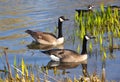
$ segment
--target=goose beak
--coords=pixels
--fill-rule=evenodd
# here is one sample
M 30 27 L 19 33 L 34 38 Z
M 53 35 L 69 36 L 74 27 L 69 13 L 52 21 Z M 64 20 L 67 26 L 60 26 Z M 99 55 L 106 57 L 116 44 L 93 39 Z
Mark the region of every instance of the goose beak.
M 69 19 L 64 19 L 65 21 L 69 21 Z
M 93 8 L 96 6 L 92 5 L 92 9 Z
M 66 18 L 67 17 L 61 16 L 57 19 L 61 21 L 61 22 L 66 21 L 70 20 Z
M 95 39 L 97 37 L 93 36 L 90 36 L 90 39 Z

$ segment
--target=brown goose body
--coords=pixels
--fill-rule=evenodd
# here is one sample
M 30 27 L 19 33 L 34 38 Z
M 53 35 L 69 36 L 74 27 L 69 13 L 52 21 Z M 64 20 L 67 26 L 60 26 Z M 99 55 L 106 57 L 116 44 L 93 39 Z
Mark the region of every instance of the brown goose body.
M 90 39 L 94 38 L 95 37 L 90 37 L 86 35 L 85 34 L 83 41 L 82 51 L 81 54 L 78 53 L 72 50 L 68 49 L 53 49 L 45 51 L 42 51 L 42 53 L 44 53 L 50 56 L 50 58 L 54 61 L 67 62 L 81 62 L 85 61 L 88 57 L 87 52 L 87 47 L 86 49 L 87 45 L 87 40 Z
M 64 38 L 62 34 L 62 22 L 67 20 L 69 19 L 65 19 L 64 16 L 62 16 L 58 18 L 58 36 L 57 38 L 54 34 L 46 32 L 36 31 L 37 32 L 30 30 L 26 30 L 25 32 L 31 35 L 35 40 L 37 42 L 44 45 L 59 45 L 64 43 Z
M 50 45 L 54 45 L 55 42 L 57 42 L 57 37 L 51 33 L 44 32 L 40 32 L 40 31 L 35 32 L 31 30 L 27 30 L 26 32 L 32 36 L 36 41 L 37 42 L 41 44 Z M 62 41 L 62 43 L 63 43 L 63 42 Z
M 55 59 L 56 61 L 67 62 L 81 62 L 87 59 L 87 54 L 81 55 L 78 53 L 72 50 L 66 49 L 51 49 L 53 50 L 49 50 L 46 52 L 43 51 L 43 53 L 47 54 L 52 58 L 50 59 L 54 60 L 54 57 L 58 57 L 58 60 L 57 58 Z

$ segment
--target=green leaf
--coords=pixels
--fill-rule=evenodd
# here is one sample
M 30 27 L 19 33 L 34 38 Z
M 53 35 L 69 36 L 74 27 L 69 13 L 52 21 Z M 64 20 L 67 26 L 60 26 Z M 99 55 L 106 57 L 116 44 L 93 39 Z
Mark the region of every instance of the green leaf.
M 25 74 L 24 68 L 25 69 L 24 59 L 22 57 L 21 66 L 21 67 L 23 75 Z

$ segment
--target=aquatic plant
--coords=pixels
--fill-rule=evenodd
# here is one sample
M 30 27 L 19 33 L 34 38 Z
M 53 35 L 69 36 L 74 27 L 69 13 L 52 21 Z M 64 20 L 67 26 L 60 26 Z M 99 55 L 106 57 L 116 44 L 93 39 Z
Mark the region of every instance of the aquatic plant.
M 11 67 L 13 67 L 15 72 L 15 77 L 13 76 L 12 75 L 13 72 L 11 70 L 11 77 L 9 77 L 3 78 L 5 79 L 0 78 L 0 82 L 39 82 L 43 81 L 44 82 L 48 82 L 52 80 L 55 82 L 104 82 L 106 81 L 105 72 L 105 68 L 102 69 L 101 76 L 99 76 L 95 73 L 89 75 L 88 77 L 84 76 L 80 76 L 80 78 L 73 77 L 75 78 L 73 80 L 72 78 L 68 76 L 64 78 L 60 78 L 58 79 L 53 76 L 50 76 L 49 74 L 49 70 L 46 66 L 45 69 L 43 65 L 41 68 L 41 69 L 37 66 L 29 66 L 26 64 L 25 63 L 23 58 L 21 59 L 21 63 L 19 66 L 16 60 L 16 57 L 14 57 L 14 65 L 13 65 L 9 68 L 12 69 Z M 53 70 L 54 75 L 56 76 L 58 73 L 58 75 L 60 74 L 57 68 L 55 67 Z M 3 53 L 6 54 L 6 58 L 7 56 L 7 52 Z M 38 73 L 36 75 L 34 72 L 35 71 Z M 41 78 L 40 75 L 44 76 Z M 34 70 L 30 70 L 30 69 L 34 69 Z M 9 74 L 7 75 L 9 76 Z M 9 62 L 8 63 L 9 65 Z
M 76 33 L 75 33 L 78 38 L 83 39 L 83 35 L 87 33 L 88 34 L 90 34 L 96 36 L 95 42 L 99 43 L 100 49 L 101 52 L 105 51 L 104 48 L 103 43 L 104 45 L 104 41 L 102 40 L 106 39 L 110 40 L 109 41 L 108 47 L 113 46 L 113 39 L 118 38 L 120 38 L 120 16 L 119 12 L 117 8 L 113 10 L 109 7 L 105 9 L 104 7 L 104 3 L 103 5 L 102 3 L 99 10 L 95 10 L 93 13 L 87 13 L 84 15 L 82 15 L 77 12 L 75 14 L 75 22 L 78 26 L 77 30 L 76 28 Z M 88 50 L 92 50 L 91 44 L 89 44 L 89 48 L 91 48 Z M 108 57 L 106 56 L 105 56 L 106 54 L 104 53 L 104 57 Z M 106 41 L 107 43 L 107 40 Z

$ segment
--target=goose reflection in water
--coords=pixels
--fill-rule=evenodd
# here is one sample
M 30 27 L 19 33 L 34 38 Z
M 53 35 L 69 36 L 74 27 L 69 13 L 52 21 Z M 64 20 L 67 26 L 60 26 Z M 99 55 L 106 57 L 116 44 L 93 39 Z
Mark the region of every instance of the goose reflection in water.
M 37 43 L 33 41 L 33 42 L 27 45 L 28 50 L 29 49 L 40 50 L 38 49 L 43 50 L 47 50 L 55 48 L 62 49 L 64 49 L 64 45 L 63 44 L 54 46 L 52 45 L 44 45 Z
M 79 66 L 80 65 L 82 65 L 82 71 L 84 76 L 86 77 L 90 76 L 89 75 L 87 71 L 87 60 L 86 60 L 82 62 L 78 62 L 74 63 L 76 62 L 72 63 L 71 62 L 69 63 L 62 62 L 52 61 L 53 60 L 49 61 L 47 65 L 45 66 L 40 67 L 46 69 L 47 68 L 49 70 L 55 70 L 53 69 L 63 70 L 62 74 L 70 73 L 70 71 L 65 71 L 68 69 L 73 69 Z

